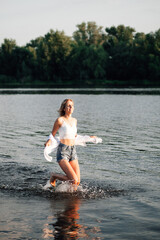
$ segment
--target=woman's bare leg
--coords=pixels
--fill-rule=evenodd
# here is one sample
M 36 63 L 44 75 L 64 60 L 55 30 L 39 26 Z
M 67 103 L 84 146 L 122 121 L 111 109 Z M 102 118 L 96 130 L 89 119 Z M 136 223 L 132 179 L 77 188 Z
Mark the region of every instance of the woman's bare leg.
M 77 176 L 78 180 L 77 185 L 81 184 L 80 183 L 80 169 L 79 164 L 77 159 L 76 159 L 74 160 L 73 160 L 69 162 Z
M 74 164 L 70 162 L 66 161 L 68 160 L 62 159 L 59 163 L 59 164 L 61 168 L 64 172 L 67 175 L 52 173 L 50 180 L 50 184 L 51 182 L 52 186 L 55 186 L 56 180 L 57 179 L 63 181 L 72 180 L 74 184 L 78 184 L 80 180 L 80 172 L 78 176 L 77 177 L 76 171 L 78 174 L 78 169 L 77 164 Z M 76 160 L 73 161 L 77 161 L 78 164 L 78 161 Z
M 63 181 L 65 181 L 69 180 L 67 176 L 62 174 L 52 173 L 51 172 L 50 182 L 53 187 L 57 186 L 56 185 L 56 179 Z

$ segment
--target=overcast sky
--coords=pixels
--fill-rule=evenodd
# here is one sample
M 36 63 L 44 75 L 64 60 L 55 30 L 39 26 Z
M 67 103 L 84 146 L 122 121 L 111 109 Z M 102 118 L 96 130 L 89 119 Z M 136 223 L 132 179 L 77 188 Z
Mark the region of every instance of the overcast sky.
M 18 46 L 21 46 L 40 36 L 44 36 L 50 29 L 64 31 L 66 35 L 71 36 L 76 29 L 76 25 L 83 22 L 94 21 L 99 26 L 107 27 L 116 26 L 121 24 L 135 28 L 136 32 L 143 32 L 145 33 L 154 32 L 160 28 L 160 0 L 0 0 L 0 44 L 3 42 L 4 38 L 15 39 Z

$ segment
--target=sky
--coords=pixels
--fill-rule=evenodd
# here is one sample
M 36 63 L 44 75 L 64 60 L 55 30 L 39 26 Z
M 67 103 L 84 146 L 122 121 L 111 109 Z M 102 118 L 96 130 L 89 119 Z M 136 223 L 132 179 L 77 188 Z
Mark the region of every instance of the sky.
M 133 27 L 138 32 L 148 33 L 157 31 L 160 27 L 160 0 L 0 0 L 0 43 L 1 45 L 5 38 L 16 40 L 17 45 L 22 46 L 34 39 L 38 37 L 43 36 L 50 31 L 50 29 L 61 31 L 64 31 L 67 36 L 72 36 L 73 32 L 77 30 L 77 25 L 83 22 L 88 22 L 92 21 L 96 22 L 97 26 L 102 26 L 104 30 L 107 27 L 122 25 Z

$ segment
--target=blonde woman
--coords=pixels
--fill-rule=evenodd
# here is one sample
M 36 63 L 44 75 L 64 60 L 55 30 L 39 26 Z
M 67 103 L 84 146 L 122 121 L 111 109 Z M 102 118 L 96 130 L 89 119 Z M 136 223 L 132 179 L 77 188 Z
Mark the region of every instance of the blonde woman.
M 74 110 L 74 103 L 72 99 L 65 99 L 62 103 L 60 108 L 59 111 L 59 118 L 57 118 L 54 124 L 52 132 L 50 135 L 49 139 L 45 144 L 46 147 L 49 147 L 55 139 L 56 138 L 54 138 L 57 132 L 59 132 L 60 143 L 59 143 L 57 151 L 57 161 L 59 165 L 65 174 L 60 174 L 52 173 L 51 175 L 50 182 L 52 186 L 56 186 L 56 179 L 63 181 L 65 181 L 70 180 L 73 184 L 78 185 L 79 185 L 80 181 L 80 170 L 77 156 L 75 142 L 76 144 L 77 130 L 77 120 L 71 116 Z M 102 141 L 102 140 L 94 136 L 85 136 L 83 140 L 85 142 L 93 142 L 97 143 Z
M 51 143 L 53 137 L 54 138 L 57 132 L 58 131 L 59 131 L 60 141 L 60 143 L 57 150 L 57 161 L 59 164 L 62 170 L 64 171 L 65 175 L 61 174 L 52 173 L 50 180 L 50 182 L 54 187 L 56 183 L 56 179 L 63 181 L 67 181 L 68 180 L 72 181 L 73 184 L 79 185 L 80 181 L 80 170 L 76 151 L 75 142 L 75 138 L 77 134 L 77 120 L 71 116 L 74 110 L 74 103 L 72 99 L 65 99 L 62 103 L 59 112 L 60 117 L 55 121 L 53 128 L 51 137 L 46 143 L 45 145 L 50 147 Z

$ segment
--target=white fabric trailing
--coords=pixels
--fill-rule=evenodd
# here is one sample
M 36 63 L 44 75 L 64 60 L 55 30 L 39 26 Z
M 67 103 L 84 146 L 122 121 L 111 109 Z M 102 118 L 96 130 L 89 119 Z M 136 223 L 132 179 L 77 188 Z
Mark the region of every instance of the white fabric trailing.
M 58 137 L 54 137 L 52 136 L 54 135 L 50 134 L 48 139 L 51 139 L 52 142 L 50 146 L 46 146 L 44 149 L 44 156 L 47 161 L 52 162 L 52 158 L 49 154 L 55 151 L 60 143 L 60 138 Z M 102 139 L 97 137 L 95 138 L 93 138 L 89 136 L 85 135 L 86 136 L 78 135 L 77 136 L 75 139 L 75 145 L 86 146 L 86 143 L 89 142 L 97 144 L 98 143 L 102 143 Z

